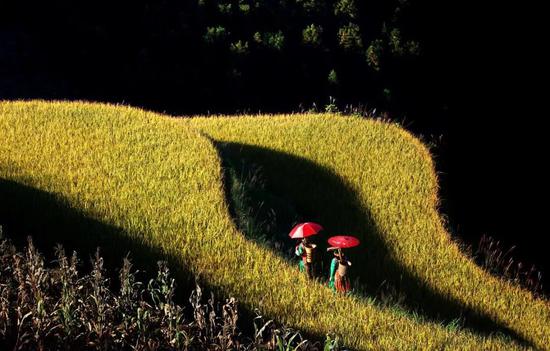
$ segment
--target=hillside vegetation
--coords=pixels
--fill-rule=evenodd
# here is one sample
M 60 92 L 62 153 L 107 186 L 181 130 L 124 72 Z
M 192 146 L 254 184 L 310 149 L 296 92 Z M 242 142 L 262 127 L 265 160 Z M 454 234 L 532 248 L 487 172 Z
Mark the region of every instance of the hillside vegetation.
M 288 196 L 309 215 L 325 224 L 329 232 L 351 233 L 363 239 L 364 246 L 352 258 L 354 269 L 365 286 L 387 279 L 399 285 L 418 306 L 450 306 L 447 315 L 463 309 L 474 318 L 489 321 L 535 347 L 545 349 L 550 342 L 550 308 L 547 302 L 535 299 L 527 292 L 487 274 L 462 255 L 445 230 L 437 211 L 437 181 L 429 152 L 419 141 L 395 125 L 372 120 L 332 115 L 306 115 L 173 119 L 127 107 L 81 103 L 37 102 L 0 103 L 0 179 L 50 194 L 98 222 L 120 229 L 121 241 L 126 238 L 175 260 L 190 273 L 198 275 L 211 286 L 237 298 L 248 308 L 258 307 L 271 317 L 312 334 L 321 335 L 334 331 L 342 335 L 345 344 L 358 349 L 512 349 L 520 347 L 518 342 L 445 327 L 439 323 L 423 322 L 378 306 L 361 297 L 340 297 L 319 283 L 307 280 L 279 254 L 245 238 L 232 221 L 224 193 L 222 164 L 215 142 L 224 142 L 263 164 L 267 175 L 278 190 Z M 95 232 L 98 238 L 116 245 L 119 237 L 112 239 Z M 1 209 L 16 205 L 1 203 Z M 95 241 L 93 235 L 82 241 Z
M 239 325 L 243 325 L 237 302 L 233 297 L 218 302 L 214 295 L 205 293 L 197 284 L 183 307 L 175 302 L 177 285 L 166 262 L 159 261 L 154 276 L 142 282 L 142 271 L 136 270 L 128 257 L 124 258 L 116 279 L 110 280 L 108 270 L 98 250 L 94 254 L 89 272 L 82 270 L 82 261 L 75 250 L 71 256 L 67 256 L 63 247 L 59 245 L 55 248 L 55 261 L 49 265 L 30 239 L 22 252 L 8 240 L 0 239 L 0 350 L 60 350 L 62 345 L 64 350 L 126 350 L 143 351 L 166 350 L 212 350 L 253 351 L 282 350 L 280 344 L 287 349 L 299 344 L 301 351 L 318 351 L 324 342 L 305 340 L 297 331 L 266 321 L 262 315 L 255 315 L 253 320 L 244 320 L 245 324 L 253 325 L 255 332 L 251 335 L 242 332 Z M 341 351 L 338 338 L 328 336 L 323 345 L 333 351 Z
M 5 24 L 7 36 L 0 43 L 0 51 L 7 53 L 0 60 L 7 78 L 2 96 L 57 96 L 115 101 L 129 101 L 133 104 L 171 111 L 228 111 L 250 107 L 256 111 L 294 109 L 302 104 L 309 108 L 314 102 L 322 106 L 332 95 L 342 104 L 363 101 L 397 107 L 405 102 L 403 90 L 411 90 L 401 83 L 405 75 L 415 77 L 411 73 L 420 67 L 417 57 L 422 53 L 417 23 L 422 23 L 423 6 L 408 0 L 372 0 L 368 2 L 353 0 L 195 0 L 188 1 L 122 0 L 115 2 L 103 0 L 88 3 L 60 0 L 48 4 L 35 0 L 24 3 L 0 3 L 0 21 Z M 36 70 L 25 74 L 20 72 L 31 65 Z M 61 73 L 48 80 L 52 71 Z M 24 45 L 11 45 L 21 41 L 24 36 Z

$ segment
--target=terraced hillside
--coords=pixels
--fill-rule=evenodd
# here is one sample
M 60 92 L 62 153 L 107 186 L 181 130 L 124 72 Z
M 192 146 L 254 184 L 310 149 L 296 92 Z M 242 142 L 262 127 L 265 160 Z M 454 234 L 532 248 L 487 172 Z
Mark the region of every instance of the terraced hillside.
M 533 346 L 544 349 L 550 342 L 550 308 L 547 302 L 534 299 L 529 293 L 486 274 L 461 254 L 442 226 L 437 210 L 437 182 L 429 154 L 419 141 L 395 125 L 369 120 L 331 115 L 312 115 L 175 119 L 126 107 L 92 104 L 31 101 L 0 103 L 0 176 L 5 188 L 25 187 L 48 194 L 104 226 L 118 228 L 116 236 L 106 238 L 104 233 L 91 231 L 82 241 L 111 243 L 115 246 L 129 241 L 176 260 L 188 273 L 197 274 L 211 286 L 236 297 L 246 306 L 259 308 L 271 317 L 315 335 L 336 331 L 344 336 L 345 343 L 357 349 L 496 349 L 520 349 L 518 342 L 470 332 L 445 328 L 438 323 L 422 322 L 377 306 L 360 297 L 339 297 L 321 284 L 307 280 L 279 254 L 245 238 L 232 221 L 224 193 L 221 161 L 215 142 L 227 142 L 246 157 L 262 162 L 275 189 L 288 196 L 309 215 L 317 217 L 330 231 L 352 233 L 363 238 L 366 252 L 354 256 L 354 269 L 368 288 L 385 278 L 398 283 L 412 301 L 421 306 L 435 304 L 443 309 L 446 317 L 464 308 L 472 318 L 491 323 Z M 0 210 L 18 205 L 1 201 Z

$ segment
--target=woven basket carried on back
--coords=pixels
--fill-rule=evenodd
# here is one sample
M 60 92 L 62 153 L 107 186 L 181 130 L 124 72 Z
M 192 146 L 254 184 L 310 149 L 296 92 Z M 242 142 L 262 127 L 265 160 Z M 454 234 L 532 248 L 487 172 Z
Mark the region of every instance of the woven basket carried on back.
M 308 263 L 312 263 L 315 250 L 317 245 L 315 244 L 311 244 L 307 245 L 304 245 L 304 248 L 306 252 L 306 262 Z

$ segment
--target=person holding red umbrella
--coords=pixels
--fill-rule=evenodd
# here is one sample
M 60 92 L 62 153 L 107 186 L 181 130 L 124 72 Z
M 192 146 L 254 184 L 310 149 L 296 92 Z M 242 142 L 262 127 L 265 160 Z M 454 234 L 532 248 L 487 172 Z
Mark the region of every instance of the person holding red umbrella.
M 301 272 L 305 272 L 309 278 L 314 278 L 313 269 L 315 262 L 315 253 L 316 245 L 310 241 L 309 237 L 316 235 L 324 228 L 320 225 L 312 222 L 308 222 L 304 223 L 301 223 L 295 226 L 290 233 L 289 236 L 294 239 L 302 239 L 295 248 L 295 255 L 300 257 L 299 268 Z
M 328 243 L 332 246 L 327 249 L 327 251 L 334 251 L 334 257 L 331 262 L 329 280 L 329 287 L 335 291 L 344 294 L 351 292 L 351 282 L 349 278 L 348 270 L 351 265 L 351 263 L 343 253 L 342 249 L 358 246 L 360 242 L 357 238 L 350 236 L 337 236 L 329 238 Z

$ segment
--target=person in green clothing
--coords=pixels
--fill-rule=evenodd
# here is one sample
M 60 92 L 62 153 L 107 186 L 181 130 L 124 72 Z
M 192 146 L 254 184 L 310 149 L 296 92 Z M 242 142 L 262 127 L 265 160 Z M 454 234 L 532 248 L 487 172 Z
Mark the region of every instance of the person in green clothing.
M 302 239 L 300 243 L 295 247 L 295 255 L 301 257 L 299 265 L 300 272 L 305 272 L 309 278 L 313 278 L 314 253 L 316 246 L 314 243 L 312 243 L 307 237 Z
M 348 269 L 351 265 L 351 263 L 345 256 L 342 252 L 340 248 L 335 247 L 331 247 L 326 250 L 329 251 L 334 251 L 334 256 L 331 262 L 330 269 L 329 286 L 332 290 L 344 294 L 348 294 L 351 290 L 351 283 L 348 274 Z

